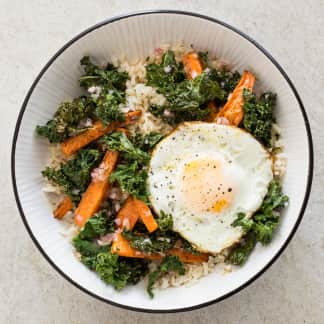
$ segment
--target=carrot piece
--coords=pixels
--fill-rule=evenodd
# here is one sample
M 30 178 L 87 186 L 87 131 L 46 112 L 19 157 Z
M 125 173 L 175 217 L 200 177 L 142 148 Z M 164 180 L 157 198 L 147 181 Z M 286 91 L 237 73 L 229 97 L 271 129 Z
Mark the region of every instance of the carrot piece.
M 119 228 L 125 228 L 128 230 L 132 230 L 134 227 L 139 217 L 139 215 L 135 206 L 134 201 L 132 197 L 129 197 L 122 208 L 119 211 L 116 218 L 116 224 L 117 224 Z
M 134 249 L 126 238 L 124 238 L 121 232 L 116 232 L 115 234 L 115 238 L 111 248 L 111 252 L 113 253 L 117 253 L 119 256 L 137 258 L 144 258 L 152 260 L 161 259 L 161 255 L 159 254 L 147 253 Z
M 184 69 L 188 78 L 189 79 L 193 79 L 202 73 L 203 69 L 202 63 L 201 62 L 197 53 L 193 52 L 186 54 L 183 56 L 182 61 L 184 65 Z
M 120 127 L 118 128 L 116 128 L 117 133 L 118 132 L 121 132 L 125 134 L 127 137 L 129 135 L 129 131 L 127 129 Z
M 208 261 L 209 255 L 205 253 L 199 254 L 200 255 L 193 254 L 184 250 L 180 248 L 174 248 L 167 251 L 167 254 L 175 256 L 178 256 L 181 261 L 185 263 L 200 263 Z
M 66 214 L 69 211 L 74 207 L 73 203 L 70 198 L 71 197 L 66 196 L 65 197 L 59 204 L 55 209 L 53 213 L 54 217 L 58 219 L 62 219 Z
M 144 258 L 144 254 L 140 251 L 136 251 L 136 249 L 132 248 L 127 239 L 123 237 L 123 236 L 120 232 L 116 232 L 115 235 L 114 241 L 111 247 L 111 251 L 112 253 L 116 253 L 120 256 L 129 257 L 140 258 Z
M 157 229 L 158 227 L 158 225 L 152 214 L 150 209 L 143 201 L 136 199 L 134 199 L 135 206 L 139 215 L 139 216 L 143 222 L 149 232 L 151 233 Z
M 138 111 L 133 111 L 125 114 L 125 120 L 122 122 L 113 122 L 107 126 L 105 126 L 99 121 L 95 123 L 92 128 L 90 128 L 76 136 L 72 137 L 61 143 L 61 150 L 64 155 L 68 157 L 77 152 L 78 150 L 104 135 L 113 131 L 117 128 L 131 124 L 137 121 L 141 114 L 141 111 L 137 110 Z
M 243 94 L 243 90 L 246 88 L 252 91 L 255 81 L 255 77 L 252 73 L 248 71 L 244 71 L 240 80 L 238 84 L 230 96 L 224 107 L 220 110 L 215 119 L 216 122 L 222 124 L 222 123 L 236 126 L 239 125 L 243 118 L 244 114 L 243 107 L 244 101 Z
M 209 115 L 207 119 L 208 122 L 212 122 L 216 119 L 217 113 L 217 108 L 216 104 L 212 101 L 210 101 L 207 106 L 207 107 L 209 110 Z
M 118 152 L 114 151 L 107 151 L 105 155 L 101 164 L 98 169 L 101 174 L 97 178 L 93 179 L 87 189 L 83 195 L 79 204 L 75 212 L 75 223 L 81 228 L 86 222 L 94 213 L 98 211 L 103 200 L 109 187 L 109 177 L 115 166 L 118 158 Z

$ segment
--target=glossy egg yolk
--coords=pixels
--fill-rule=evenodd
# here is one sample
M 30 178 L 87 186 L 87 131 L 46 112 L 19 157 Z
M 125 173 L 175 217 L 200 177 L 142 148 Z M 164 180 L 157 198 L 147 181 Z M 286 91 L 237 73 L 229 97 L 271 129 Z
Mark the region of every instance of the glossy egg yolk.
M 181 190 L 185 204 L 194 212 L 211 212 L 218 214 L 225 210 L 232 202 L 234 193 L 233 191 L 233 187 L 224 176 L 224 162 L 219 160 L 199 159 L 185 163 L 183 169 L 181 180 Z

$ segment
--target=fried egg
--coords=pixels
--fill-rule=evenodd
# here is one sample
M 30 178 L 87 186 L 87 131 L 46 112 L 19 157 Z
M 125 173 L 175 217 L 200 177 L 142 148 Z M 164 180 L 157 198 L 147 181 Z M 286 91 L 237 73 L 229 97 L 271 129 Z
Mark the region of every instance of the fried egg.
M 216 254 L 239 241 L 243 234 L 241 228 L 231 226 L 240 211 L 249 217 L 259 208 L 267 192 L 268 186 L 273 177 L 271 157 L 262 145 L 247 132 L 237 127 L 200 122 L 186 122 L 179 126 L 156 146 L 152 154 L 149 168 L 148 187 L 152 206 L 157 213 L 161 211 L 173 215 L 173 229 L 192 244 L 198 251 Z

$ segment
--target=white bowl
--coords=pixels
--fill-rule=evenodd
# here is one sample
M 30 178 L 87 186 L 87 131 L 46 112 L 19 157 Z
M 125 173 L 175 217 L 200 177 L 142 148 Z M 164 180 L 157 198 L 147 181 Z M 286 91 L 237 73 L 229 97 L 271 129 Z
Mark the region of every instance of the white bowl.
M 42 70 L 32 85 L 23 104 L 16 126 L 12 149 L 12 170 L 13 184 L 18 207 L 26 227 L 34 242 L 44 256 L 59 273 L 76 286 L 91 295 L 114 305 L 134 310 L 153 312 L 170 312 L 190 310 L 219 301 L 237 292 L 251 283 L 265 271 L 280 255 L 294 234 L 305 210 L 311 186 L 313 169 L 313 153 L 310 129 L 305 110 L 295 88 L 287 75 L 271 55 L 247 35 L 224 23 L 212 18 L 192 13 L 166 10 L 136 13 L 107 20 L 92 27 L 78 35 L 70 41 L 54 55 Z M 104 284 L 96 275 L 85 267 L 75 258 L 69 241 L 61 235 L 63 224 L 52 217 L 52 209 L 42 191 L 42 179 L 40 172 L 48 160 L 49 153 L 47 144 L 35 136 L 34 129 L 37 124 L 44 124 L 53 114 L 60 102 L 81 95 L 77 80 L 81 73 L 79 61 L 84 55 L 89 54 L 100 60 L 108 60 L 113 56 L 124 56 L 131 61 L 149 56 L 160 43 L 178 43 L 193 44 L 198 49 L 206 51 L 232 64 L 235 70 L 250 69 L 255 72 L 262 88 L 274 91 L 278 96 L 277 120 L 282 129 L 282 137 L 288 162 L 287 173 L 284 180 L 284 192 L 290 196 L 290 204 L 282 216 L 282 221 L 272 243 L 267 247 L 258 246 L 244 266 L 226 275 L 215 272 L 203 278 L 191 287 L 172 288 L 157 292 L 154 299 L 148 298 L 143 282 L 119 292 Z

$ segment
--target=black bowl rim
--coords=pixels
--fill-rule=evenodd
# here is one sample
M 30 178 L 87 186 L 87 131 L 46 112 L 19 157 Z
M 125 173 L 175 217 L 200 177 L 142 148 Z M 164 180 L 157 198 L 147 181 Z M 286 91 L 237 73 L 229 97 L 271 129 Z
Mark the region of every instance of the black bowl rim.
M 278 258 L 282 253 L 294 235 L 303 217 L 310 194 L 313 176 L 313 161 L 314 157 L 312 136 L 309 123 L 306 112 L 300 97 L 295 87 L 285 71 L 267 50 L 245 33 L 226 23 L 215 18 L 193 12 L 177 10 L 149 10 L 145 11 L 140 11 L 112 17 L 90 27 L 77 35 L 68 42 L 54 54 L 40 72 L 28 91 L 19 114 L 15 128 L 12 145 L 11 158 L 11 169 L 13 188 L 17 205 L 24 224 L 28 232 L 34 243 L 44 257 L 58 273 L 75 286 L 92 297 L 112 305 L 125 309 L 139 312 L 156 313 L 172 313 L 190 311 L 205 307 L 223 300 L 237 293 L 248 286 L 263 274 Z M 52 261 L 40 245 L 33 233 L 28 223 L 18 194 L 15 171 L 15 158 L 16 144 L 22 119 L 30 97 L 34 89 L 43 75 L 55 60 L 59 56 L 69 47 L 75 42 L 91 32 L 101 27 L 114 22 L 132 17 L 153 14 L 170 14 L 190 16 L 210 21 L 226 28 L 234 32 L 247 40 L 265 55 L 276 67 L 289 85 L 297 100 L 303 116 L 308 138 L 309 159 L 308 178 L 305 195 L 298 218 L 295 224 L 286 240 L 274 257 L 256 274 L 242 285 L 216 299 L 189 307 L 170 309 L 152 309 L 129 306 L 117 303 L 97 295 L 83 287 L 66 274 Z

